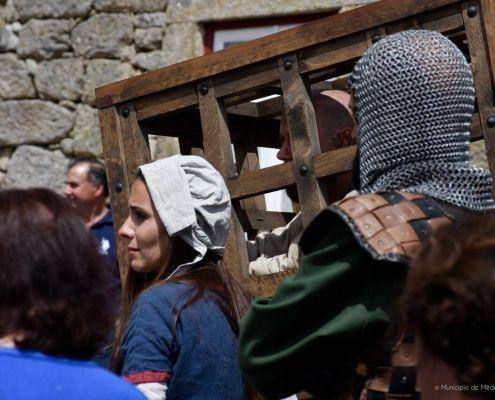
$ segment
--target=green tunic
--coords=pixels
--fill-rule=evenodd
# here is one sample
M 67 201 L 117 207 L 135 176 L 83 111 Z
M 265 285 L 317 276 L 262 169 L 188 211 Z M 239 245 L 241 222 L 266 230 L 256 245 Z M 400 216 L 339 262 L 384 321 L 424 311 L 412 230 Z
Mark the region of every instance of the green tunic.
M 301 246 L 305 255 L 295 276 L 281 283 L 273 297 L 255 299 L 241 324 L 240 343 L 240 357 L 241 367 L 254 388 L 269 398 L 280 398 L 304 390 L 318 396 L 334 399 L 348 387 L 357 363 L 367 350 L 371 350 L 377 341 L 382 338 L 390 321 L 390 311 L 399 295 L 407 273 L 407 267 L 402 264 L 374 260 L 358 243 L 350 229 L 340 217 L 327 209 L 318 215 L 303 236 Z

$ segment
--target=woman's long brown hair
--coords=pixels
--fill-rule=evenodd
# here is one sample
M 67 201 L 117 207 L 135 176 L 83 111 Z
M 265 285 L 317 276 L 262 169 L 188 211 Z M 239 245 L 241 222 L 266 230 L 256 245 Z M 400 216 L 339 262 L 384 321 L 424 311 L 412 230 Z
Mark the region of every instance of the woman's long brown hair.
M 248 292 L 244 290 L 225 264 L 222 258 L 208 251 L 204 259 L 187 272 L 168 278 L 177 266 L 191 261 L 195 254 L 194 250 L 179 237 L 173 237 L 172 252 L 169 263 L 161 267 L 158 271 L 151 274 L 139 273 L 128 267 L 126 271 L 123 288 L 122 312 L 117 332 L 114 353 L 114 361 L 113 368 L 116 373 L 120 373 L 122 368 L 121 346 L 127 324 L 134 304 L 140 293 L 153 286 L 167 284 L 175 282 L 184 282 L 192 285 L 193 291 L 190 297 L 182 309 L 186 308 L 202 298 L 207 294 L 212 294 L 215 301 L 226 317 L 235 334 L 238 335 L 239 329 L 238 323 L 249 307 L 252 297 Z

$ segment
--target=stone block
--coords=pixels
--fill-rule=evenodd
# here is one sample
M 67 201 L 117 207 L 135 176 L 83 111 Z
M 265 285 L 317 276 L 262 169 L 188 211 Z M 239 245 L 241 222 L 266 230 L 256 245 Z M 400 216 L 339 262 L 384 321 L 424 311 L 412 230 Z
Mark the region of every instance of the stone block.
M 162 12 L 156 12 L 154 13 L 146 13 L 136 14 L 133 19 L 134 24 L 136 28 L 143 28 L 143 29 L 155 27 L 164 28 L 166 21 L 166 13 Z
M 161 136 L 149 135 L 149 139 L 151 155 L 153 160 L 155 160 L 168 157 L 176 154 L 180 154 L 180 151 L 178 139 L 174 137 L 165 137 Z
M 95 0 L 94 6 L 96 10 L 106 12 L 148 12 L 165 11 L 167 2 L 167 0 Z
M 130 64 L 121 62 L 116 60 L 95 59 L 89 62 L 86 71 L 86 76 L 82 100 L 87 104 L 93 105 L 95 100 L 94 89 L 99 86 L 133 76 L 135 72 Z
M 131 10 L 134 12 L 150 12 L 165 11 L 167 3 L 167 0 L 129 0 L 131 5 Z
M 103 152 L 98 117 L 98 111 L 92 107 L 82 104 L 78 104 L 76 111 L 76 122 L 70 136 L 73 140 L 71 147 L 72 153 L 78 156 L 94 156 L 101 157 Z
M 17 52 L 21 57 L 39 59 L 49 59 L 57 57 L 70 49 L 70 39 L 69 32 L 74 24 L 74 21 L 64 20 L 37 20 L 33 19 L 24 25 L 20 32 Z
M 475 142 L 470 143 L 470 161 L 472 165 L 478 167 L 488 169 L 489 167 L 486 153 L 485 140 L 480 140 Z
M 13 24 L 6 24 L 0 31 L 0 51 L 4 52 L 11 51 L 16 51 L 17 47 L 19 43 L 19 38 L 16 33 L 14 29 Z
M 144 51 L 151 50 L 156 50 L 161 48 L 163 37 L 163 29 L 155 27 L 156 28 L 151 28 L 143 29 L 139 28 L 135 30 L 135 43 L 137 48 Z
M 102 12 L 131 12 L 131 7 L 130 0 L 94 0 L 94 7 L 97 11 Z
M 76 55 L 88 58 L 96 58 L 100 57 L 111 58 L 121 58 L 122 54 L 126 52 L 125 47 L 132 44 L 133 34 L 133 24 L 129 15 L 123 14 L 97 14 L 82 22 L 73 29 L 72 34 L 73 45 Z
M 40 187 L 47 188 L 62 194 L 64 188 L 65 172 L 69 159 L 65 157 L 60 150 L 52 151 L 40 147 L 28 145 L 24 145 L 17 148 L 9 162 L 9 167 L 3 185 L 4 188 L 16 187 L 21 188 Z
M 67 136 L 73 127 L 75 118 L 75 114 L 69 111 L 63 107 L 50 102 L 38 100 L 21 100 L 19 101 L 6 101 L 0 102 L 0 138 L 0 146 L 6 146 L 24 144 L 48 144 L 56 142 Z
M 2 54 L 0 57 L 0 99 L 20 99 L 33 98 L 36 94 L 28 69 L 25 62 L 20 60 L 13 54 Z
M 147 71 L 149 70 L 153 70 L 169 65 L 169 63 L 164 52 L 160 50 L 156 50 L 151 52 L 141 53 L 137 54 L 133 61 L 133 65 L 139 68 Z
M 371 3 L 377 0 L 264 0 L 211 0 L 207 1 L 203 0 L 169 0 L 167 11 L 168 22 L 194 22 L 237 18 L 270 16 L 277 15 L 287 15 L 306 12 L 320 12 L 338 9 L 345 6 L 354 5 L 358 3 Z
M 18 14 L 14 6 L 14 0 L 7 0 L 4 11 L 3 12 L 3 18 L 4 18 L 6 22 L 13 22 L 18 20 L 19 18 Z
M 43 19 L 44 18 L 62 18 L 83 17 L 87 16 L 91 8 L 92 0 L 16 0 L 12 3 L 18 18 L 22 21 L 26 21 L 33 18 Z
M 166 27 L 165 34 L 162 46 L 163 52 L 165 53 L 166 65 L 172 64 L 192 58 L 203 54 L 203 48 L 202 35 L 197 24 L 193 23 L 174 23 L 176 24 L 171 24 Z
M 6 172 L 8 168 L 8 164 L 13 153 L 14 149 L 10 147 L 4 147 L 0 149 L 0 171 L 2 172 Z
M 35 84 L 40 97 L 46 99 L 59 100 L 71 100 L 76 101 L 81 98 L 83 90 L 85 69 L 83 60 L 77 59 L 59 59 L 50 61 L 43 62 L 38 65 L 35 76 Z

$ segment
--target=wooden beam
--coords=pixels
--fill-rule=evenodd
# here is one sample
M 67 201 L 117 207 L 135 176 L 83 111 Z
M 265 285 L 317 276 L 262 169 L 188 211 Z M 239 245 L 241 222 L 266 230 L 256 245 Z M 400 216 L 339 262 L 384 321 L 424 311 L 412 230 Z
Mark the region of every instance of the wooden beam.
M 294 275 L 298 271 L 294 269 L 290 269 L 282 272 L 267 275 L 247 278 L 242 281 L 244 287 L 245 287 L 251 292 L 253 296 L 258 297 L 267 297 L 272 296 L 275 292 L 278 285 L 285 279 Z
M 292 212 L 280 212 L 270 211 L 254 210 L 246 210 L 245 213 L 250 225 L 250 228 L 256 230 L 271 230 L 275 228 L 285 226 L 294 218 L 296 214 Z
M 465 28 L 471 59 L 471 65 L 473 72 L 481 127 L 485 141 L 485 145 L 488 163 L 492 176 L 495 176 L 495 126 L 488 123 L 488 117 L 495 117 L 494 97 L 493 88 L 493 77 L 491 73 L 488 46 L 482 25 L 481 7 L 479 1 L 467 1 L 462 4 Z M 475 15 L 468 11 L 470 7 L 476 7 L 477 11 Z
M 266 168 L 261 169 L 255 172 L 248 172 L 227 181 L 231 198 L 236 199 L 242 199 L 247 197 L 266 193 L 287 187 L 296 184 L 293 162 L 287 162 L 281 164 Z M 349 171 L 352 169 L 354 159 L 357 153 L 357 146 L 350 146 L 345 148 L 323 153 L 314 157 L 313 162 L 315 174 L 316 178 L 324 178 L 332 175 Z
M 198 94 L 201 122 L 203 129 L 203 147 L 206 159 L 210 161 L 215 168 L 227 179 L 237 175 L 236 169 L 232 153 L 230 136 L 225 106 L 222 101 L 217 98 L 211 80 L 199 84 L 197 88 Z M 246 245 L 244 237 L 244 232 L 236 214 L 233 209 L 230 224 L 230 228 L 225 251 L 225 262 L 239 280 L 248 275 L 248 258 Z
M 483 24 L 487 42 L 490 61 L 490 69 L 492 78 L 495 79 L 495 0 L 481 0 Z
M 335 15 L 256 40 L 236 45 L 224 50 L 153 71 L 147 72 L 138 76 L 100 87 L 96 89 L 96 107 L 101 108 L 195 81 L 203 80 L 226 71 L 240 68 L 286 54 L 295 52 L 303 48 L 336 39 L 419 14 L 460 2 L 460 0 L 384 0 L 344 13 Z
M 130 188 L 138 173 L 138 167 L 144 164 L 151 162 L 151 154 L 148 140 L 148 136 L 146 132 L 142 131 L 137 119 L 136 111 L 132 102 L 128 103 L 124 103 L 118 107 L 122 141 L 124 153 L 123 154 L 126 166 L 128 185 Z
M 120 271 L 121 281 L 124 282 L 126 269 L 129 264 L 129 257 L 127 245 L 117 234 L 120 227 L 128 216 L 128 200 L 130 192 L 127 177 L 127 168 L 125 162 L 123 146 L 118 112 L 115 106 L 99 110 L 99 120 L 103 150 L 110 197 L 114 223 L 114 227 L 117 246 L 117 253 Z
M 238 173 L 241 174 L 250 171 L 259 171 L 259 160 L 256 146 L 252 145 L 239 145 L 235 146 L 236 162 Z M 242 200 L 240 204 L 242 209 L 247 210 L 266 210 L 266 205 L 264 196 L 260 195 L 261 196 L 256 196 Z
M 281 57 L 279 61 L 279 68 L 282 84 L 285 113 L 290 137 L 293 160 L 294 176 L 296 181 L 303 222 L 304 225 L 308 224 L 312 219 L 326 204 L 326 187 L 324 183 L 318 181 L 314 172 L 313 157 L 321 153 L 317 129 L 315 113 L 311 98 L 309 82 L 304 80 L 300 74 L 298 60 L 296 55 Z

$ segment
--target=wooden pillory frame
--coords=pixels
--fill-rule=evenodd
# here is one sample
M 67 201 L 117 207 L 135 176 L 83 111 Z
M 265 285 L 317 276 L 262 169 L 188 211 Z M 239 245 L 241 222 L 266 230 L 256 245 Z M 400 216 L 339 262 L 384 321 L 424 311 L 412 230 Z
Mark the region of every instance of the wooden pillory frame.
M 131 186 L 140 165 L 151 161 L 147 134 L 178 137 L 182 154 L 197 154 L 205 156 L 225 177 L 234 205 L 231 228 L 226 251 L 226 264 L 258 294 L 268 294 L 287 272 L 249 280 L 245 233 L 251 235 L 258 230 L 285 225 L 291 215 L 266 211 L 262 194 L 293 185 L 297 186 L 303 223 L 307 223 L 325 204 L 325 178 L 350 171 L 356 151 L 355 146 L 321 154 L 316 128 L 315 115 L 310 96 L 311 85 L 330 79 L 334 88 L 347 90 L 347 76 L 356 61 L 371 44 L 392 33 L 413 28 L 419 28 L 439 31 L 452 39 L 466 55 L 473 69 L 477 96 L 476 112 L 471 133 L 472 140 L 485 139 L 489 166 L 493 176 L 495 169 L 495 108 L 493 84 L 495 73 L 495 0 L 384 0 L 345 13 L 332 16 L 276 34 L 98 88 L 96 92 L 104 152 L 116 227 L 121 225 L 128 213 L 127 203 Z M 279 147 L 279 115 L 286 112 L 294 158 L 291 162 L 259 170 L 257 146 Z M 128 265 L 126 246 L 119 239 L 118 254 L 121 267 Z M 282 96 L 255 103 L 250 101 L 274 94 Z M 234 144 L 236 164 L 230 145 Z

